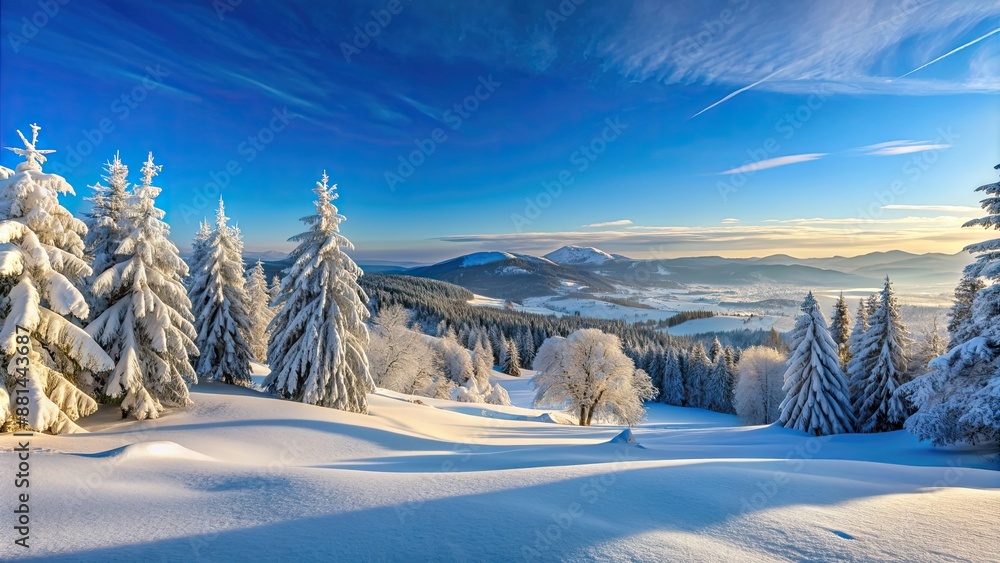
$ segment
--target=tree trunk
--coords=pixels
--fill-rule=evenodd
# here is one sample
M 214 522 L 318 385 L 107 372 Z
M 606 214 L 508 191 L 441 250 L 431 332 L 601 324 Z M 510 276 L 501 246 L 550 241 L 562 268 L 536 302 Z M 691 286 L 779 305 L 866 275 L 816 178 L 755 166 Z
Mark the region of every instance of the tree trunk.
M 580 408 L 579 425 L 581 426 L 585 426 L 586 424 L 587 419 L 586 410 L 586 406 L 581 404 Z
M 590 426 L 591 424 L 594 411 L 598 405 L 604 392 L 603 390 L 602 390 L 591 405 L 588 413 L 586 422 L 586 426 Z

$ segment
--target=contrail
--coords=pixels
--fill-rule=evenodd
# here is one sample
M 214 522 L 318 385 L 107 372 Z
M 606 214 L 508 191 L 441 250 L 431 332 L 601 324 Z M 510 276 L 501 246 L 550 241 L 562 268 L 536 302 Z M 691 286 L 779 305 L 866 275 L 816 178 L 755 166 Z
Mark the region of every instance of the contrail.
M 937 62 L 989 37 L 1000 32 L 1000 27 L 990 32 L 961 46 L 956 48 L 949 52 L 923 65 L 900 76 L 896 80 L 903 78 Z
M 778 71 L 777 70 L 764 78 L 752 84 L 737 90 L 693 115 L 691 119 L 725 102 L 739 94 L 751 89 L 755 87 L 776 75 Z

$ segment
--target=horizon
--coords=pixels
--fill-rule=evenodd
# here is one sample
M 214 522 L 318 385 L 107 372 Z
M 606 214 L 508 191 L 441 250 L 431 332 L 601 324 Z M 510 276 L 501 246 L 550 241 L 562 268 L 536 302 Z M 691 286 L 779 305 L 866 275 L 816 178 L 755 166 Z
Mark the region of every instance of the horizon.
M 149 149 L 163 167 L 160 200 L 178 247 L 188 248 L 200 218 L 211 215 L 221 193 L 233 222 L 242 225 L 247 249 L 291 250 L 286 238 L 304 230 L 298 219 L 311 212 L 312 186 L 325 169 L 337 185 L 344 233 L 354 244 L 356 260 L 429 262 L 489 249 L 539 255 L 564 245 L 591 246 L 637 258 L 719 255 L 725 257 L 858 255 L 890 249 L 955 254 L 983 235 L 960 225 L 983 214 L 973 188 L 994 181 L 999 144 L 1000 6 L 925 2 L 905 6 L 869 0 L 834 6 L 721 0 L 700 5 L 670 3 L 526 5 L 487 1 L 472 12 L 445 2 L 393 4 L 399 10 L 383 14 L 386 2 L 320 6 L 302 0 L 281 8 L 254 2 L 223 2 L 175 9 L 175 4 L 68 3 L 36 30 L 26 27 L 37 10 L 31 2 L 3 6 L 0 80 L 19 87 L 0 91 L 0 147 L 19 146 L 15 131 L 40 124 L 40 146 L 56 150 L 45 169 L 66 176 L 78 194 L 61 199 L 77 215 L 87 209 L 84 198 L 116 150 L 135 173 Z M 1 150 L 0 165 L 13 166 L 17 156 Z

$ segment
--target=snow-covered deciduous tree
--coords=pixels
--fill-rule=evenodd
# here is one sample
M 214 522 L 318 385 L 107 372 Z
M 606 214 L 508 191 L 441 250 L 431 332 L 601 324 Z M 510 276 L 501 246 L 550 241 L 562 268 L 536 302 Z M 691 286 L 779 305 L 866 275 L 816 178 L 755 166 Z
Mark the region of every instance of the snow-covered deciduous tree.
M 292 266 L 288 269 L 275 304 L 280 308 L 269 328 L 271 332 L 267 353 L 272 371 L 264 383 L 269 391 L 292 400 L 353 412 L 368 413 L 367 394 L 375 390 L 366 353 L 369 337 L 365 322 L 368 317 L 367 296 L 357 282 L 363 272 L 344 251 L 354 247 L 338 230 L 343 219 L 333 202 L 338 197 L 325 172 L 316 186 L 316 214 L 303 219 L 310 229 L 289 239 L 299 244 L 290 255 Z
M 835 342 L 838 346 L 840 360 L 842 369 L 846 370 L 847 364 L 850 359 L 849 342 L 851 334 L 850 325 L 850 314 L 848 306 L 842 292 L 836 304 L 830 326 L 831 334 Z
M 43 172 L 42 166 L 51 150 L 36 149 L 39 127 L 33 124 L 31 142 L 17 131 L 25 147 L 9 149 L 25 158 L 12 173 L 7 168 L 0 173 L 0 213 L 0 371 L 5 383 L 0 389 L 0 422 L 6 430 L 24 428 L 57 434 L 79 431 L 79 427 L 72 421 L 97 411 L 97 403 L 73 383 L 81 371 L 97 373 L 109 371 L 114 367 L 112 360 L 89 335 L 70 321 L 71 316 L 83 321 L 89 315 L 89 307 L 80 289 L 81 282 L 93 272 L 84 258 L 85 225 L 59 203 L 59 194 L 73 194 L 73 188 L 60 176 Z M 15 404 L 17 396 L 27 396 L 28 404 Z M 28 393 L 8 394 L 8 390 L 23 389 Z
M 799 316 L 792 332 L 792 351 L 784 377 L 783 389 L 786 395 L 779 408 L 781 412 L 779 420 L 782 425 L 816 435 L 826 435 L 852 432 L 854 424 L 847 381 L 840 367 L 837 346 L 830 335 L 825 318 L 815 298 L 810 291 L 801 307 L 803 314 Z
M 900 394 L 918 409 L 905 423 L 905 428 L 920 438 L 938 444 L 1000 442 L 1000 237 L 967 246 L 965 250 L 978 255 L 977 260 L 966 268 L 965 277 L 969 279 L 982 278 L 987 284 L 975 293 L 969 311 L 968 324 L 961 323 L 968 338 L 962 339 L 945 354 L 930 363 L 930 371 L 901 387 Z M 968 222 L 963 226 L 1000 230 L 1000 181 L 977 188 L 988 196 L 980 202 L 988 215 Z
M 865 333 L 860 348 L 859 357 L 871 358 L 871 365 L 850 382 L 854 389 L 852 393 L 857 432 L 882 432 L 900 429 L 908 414 L 904 403 L 895 393 L 897 388 L 907 381 L 907 348 L 911 342 L 907 330 L 900 320 L 899 307 L 890 281 L 887 276 L 880 300 L 880 306 L 874 315 L 868 319 L 869 327 Z
M 251 332 L 251 323 L 248 311 L 242 255 L 243 245 L 239 230 L 228 225 L 223 203 L 220 197 L 215 227 L 205 245 L 205 253 L 201 260 L 193 265 L 192 279 L 189 285 L 189 294 L 196 319 L 197 347 L 200 352 L 195 368 L 198 377 L 221 381 L 225 383 L 247 386 L 251 384 L 250 367 L 251 350 L 245 336 Z
M 521 376 L 520 363 L 520 354 L 518 346 L 514 339 L 504 339 L 505 352 L 502 356 L 502 361 L 501 368 L 504 373 L 514 376 Z
M 247 303 L 247 311 L 250 322 L 249 332 L 247 336 L 253 357 L 259 362 L 266 363 L 267 359 L 267 345 L 268 335 L 267 328 L 274 315 L 273 310 L 269 305 L 270 297 L 262 262 L 258 260 L 248 274 L 245 287 Z
M 409 311 L 398 305 L 392 305 L 381 309 L 373 321 L 368 354 L 371 374 L 376 385 L 387 389 L 410 394 L 425 394 L 435 378 L 439 377 L 443 369 L 442 359 L 429 341 L 428 337 L 408 327 L 409 319 Z M 436 392 L 430 396 L 437 396 Z
M 109 397 L 124 396 L 121 405 L 123 417 L 131 416 L 137 419 L 156 418 L 165 406 L 185 406 L 191 403 L 185 380 L 193 381 L 196 375 L 187 358 L 198 353 L 194 340 L 196 336 L 188 298 L 182 280 L 189 271 L 169 237 L 169 228 L 163 220 L 164 212 L 155 206 L 155 199 L 161 190 L 151 184 L 160 167 L 153 164 L 151 152 L 142 169 L 143 177 L 121 212 L 118 223 L 122 239 L 108 260 L 106 269 L 94 276 L 92 291 L 107 306 L 86 328 L 87 333 L 103 345 L 116 364 L 102 392 Z
M 930 361 L 944 354 L 948 349 L 948 343 L 946 339 L 942 337 L 937 317 L 932 320 L 932 326 L 924 333 L 918 348 L 914 356 L 915 359 L 909 363 L 909 374 L 910 378 L 921 375 L 927 371 L 927 366 Z
M 743 351 L 739 363 L 734 403 L 735 411 L 743 423 L 749 425 L 770 424 L 778 420 L 780 414 L 779 407 L 785 395 L 783 388 L 787 357 L 773 347 L 754 346 Z
M 629 425 L 639 424 L 646 416 L 642 401 L 653 398 L 656 393 L 647 374 L 641 370 L 637 370 L 633 362 L 622 351 L 621 343 L 617 336 L 606 334 L 596 329 L 581 329 L 564 338 L 552 337 L 546 340 L 536 353 L 534 368 L 539 372 L 532 382 L 536 389 L 535 406 L 563 408 L 579 415 L 578 421 L 581 426 L 589 426 L 594 419 Z

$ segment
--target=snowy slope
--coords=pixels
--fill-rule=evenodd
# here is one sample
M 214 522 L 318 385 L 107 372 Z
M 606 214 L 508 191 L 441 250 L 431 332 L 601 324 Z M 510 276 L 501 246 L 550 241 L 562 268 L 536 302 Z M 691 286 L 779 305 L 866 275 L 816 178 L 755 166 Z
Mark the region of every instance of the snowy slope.
M 201 384 L 192 389 L 195 406 L 146 422 L 123 422 L 113 406 L 81 421 L 91 434 L 31 437 L 31 509 L 34 520 L 31 551 L 14 551 L 9 540 L 0 545 L 0 560 L 31 557 L 63 561 L 102 560 L 566 560 L 708 560 L 719 561 L 984 559 L 997 546 L 996 507 L 1000 501 L 1000 472 L 988 469 L 981 451 L 936 450 L 903 433 L 819 439 L 776 427 L 736 427 L 733 417 L 692 409 L 652 405 L 649 423 L 633 429 L 641 447 L 615 440 L 620 427 L 579 427 L 520 419 L 530 400 L 530 379 L 498 376 L 519 406 L 503 407 L 449 403 L 380 392 L 370 398 L 369 416 L 282 401 L 248 390 L 220 384 Z M 13 468 L 15 439 L 4 434 L 0 464 Z M 8 515 L 14 498 L 13 479 L 3 479 L 0 491 Z
M 591 247 L 580 247 L 567 245 L 543 256 L 556 263 L 566 265 L 599 265 L 615 258 L 611 255 L 598 249 Z

